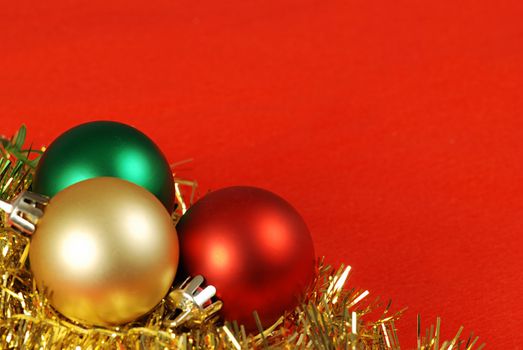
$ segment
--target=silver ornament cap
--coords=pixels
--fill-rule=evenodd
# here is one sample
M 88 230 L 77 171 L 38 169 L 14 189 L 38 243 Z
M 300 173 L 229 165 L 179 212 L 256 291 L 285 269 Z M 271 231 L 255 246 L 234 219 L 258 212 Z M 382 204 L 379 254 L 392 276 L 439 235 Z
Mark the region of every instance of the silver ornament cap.
M 220 310 L 223 302 L 219 301 L 211 302 L 216 293 L 216 287 L 209 285 L 202 289 L 200 287 L 204 281 L 203 276 L 198 275 L 184 282 L 179 289 L 172 291 L 167 298 L 172 307 L 180 312 L 176 318 L 168 323 L 169 326 L 175 328 L 185 323 L 196 324 L 200 324 Z
M 49 197 L 30 191 L 24 191 L 17 196 L 10 202 L 0 201 L 0 209 L 6 213 L 7 219 L 7 224 L 20 232 L 31 235 L 35 231 L 36 225 L 41 217 L 43 216 L 43 210 L 49 201 Z

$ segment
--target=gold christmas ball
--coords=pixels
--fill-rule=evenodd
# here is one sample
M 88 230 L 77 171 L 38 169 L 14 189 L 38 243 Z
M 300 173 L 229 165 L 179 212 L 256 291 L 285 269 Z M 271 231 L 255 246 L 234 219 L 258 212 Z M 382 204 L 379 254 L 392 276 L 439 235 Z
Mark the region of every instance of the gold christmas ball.
M 152 194 L 138 185 L 118 178 L 99 177 L 77 183 L 63 190 L 53 197 L 47 206 L 32 238 L 30 250 L 30 265 L 39 290 L 45 292 L 52 306 L 68 318 L 92 325 L 113 326 L 131 321 L 145 314 L 155 307 L 167 293 L 174 279 L 178 263 L 179 251 L 177 234 L 170 216 L 162 203 Z

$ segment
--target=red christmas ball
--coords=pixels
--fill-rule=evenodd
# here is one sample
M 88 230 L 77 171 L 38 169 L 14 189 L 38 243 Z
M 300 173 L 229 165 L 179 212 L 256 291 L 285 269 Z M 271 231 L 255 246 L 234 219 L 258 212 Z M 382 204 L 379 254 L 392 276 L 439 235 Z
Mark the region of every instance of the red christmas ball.
M 257 311 L 264 327 L 268 327 L 287 311 L 296 307 L 306 288 L 313 279 L 315 268 L 315 256 L 311 236 L 307 227 L 299 213 L 285 200 L 273 193 L 259 188 L 236 186 L 211 192 L 194 204 L 179 221 L 177 228 L 180 244 L 180 262 L 185 273 L 193 276 L 200 274 L 204 276 L 208 284 L 214 285 L 217 289 L 217 297 L 223 301 L 222 316 L 229 321 L 236 320 L 252 332 L 257 329 L 252 312 Z

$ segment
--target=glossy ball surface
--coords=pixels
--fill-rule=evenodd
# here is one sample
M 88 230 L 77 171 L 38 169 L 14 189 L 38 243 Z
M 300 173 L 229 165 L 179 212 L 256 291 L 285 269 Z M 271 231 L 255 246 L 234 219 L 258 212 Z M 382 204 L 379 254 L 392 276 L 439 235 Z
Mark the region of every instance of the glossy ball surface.
M 169 290 L 176 273 L 179 253 L 177 235 L 171 217 L 160 201 L 148 191 L 130 182 L 116 178 L 102 177 L 79 182 L 63 190 L 51 199 L 32 237 L 29 255 L 31 270 L 37 283 L 38 289 L 47 295 L 52 306 L 68 318 L 92 325 L 113 326 L 132 321 L 148 312 L 157 305 Z
M 35 172 L 32 191 L 52 197 L 65 188 L 80 181 L 96 177 L 114 177 L 124 179 L 143 187 L 152 193 L 162 202 L 169 212 L 173 211 L 174 203 L 174 182 L 172 172 L 164 155 L 151 139 L 137 129 L 125 124 L 109 121 L 96 121 L 79 125 L 63 133 L 50 144 L 40 160 Z
M 271 192 L 259 188 L 238 186 L 226 188 L 209 193 L 193 205 L 180 220 L 177 226 L 180 241 L 181 265 L 185 274 L 193 275 L 202 274 L 208 283 L 217 287 L 217 295 L 223 302 L 222 316 L 227 320 L 232 321 L 236 320 L 250 331 L 255 331 L 256 327 L 252 312 L 257 311 L 265 327 L 269 326 L 287 311 L 296 307 L 306 288 L 313 279 L 315 268 L 315 258 L 312 240 L 308 229 L 301 216 L 288 202 Z

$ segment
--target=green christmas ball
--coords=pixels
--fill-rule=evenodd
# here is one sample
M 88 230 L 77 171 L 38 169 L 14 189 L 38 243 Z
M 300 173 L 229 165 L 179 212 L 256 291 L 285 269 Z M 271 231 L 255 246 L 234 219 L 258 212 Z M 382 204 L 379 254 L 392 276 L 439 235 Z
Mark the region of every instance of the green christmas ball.
M 140 131 L 132 127 L 121 123 L 109 121 L 94 121 L 77 126 L 62 134 L 50 144 L 40 160 L 36 169 L 32 186 L 33 191 L 52 197 L 63 189 L 78 182 L 92 178 L 106 176 L 124 179 L 143 187 L 155 195 L 171 213 L 174 206 L 174 183 L 173 176 L 166 158 L 153 141 Z

